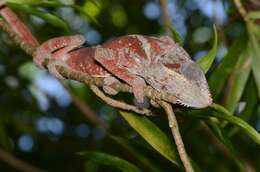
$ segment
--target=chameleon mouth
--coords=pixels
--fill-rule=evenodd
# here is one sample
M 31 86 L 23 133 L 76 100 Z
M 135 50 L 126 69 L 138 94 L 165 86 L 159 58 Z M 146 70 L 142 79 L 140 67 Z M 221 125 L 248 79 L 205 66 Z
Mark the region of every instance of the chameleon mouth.
M 201 95 L 202 96 L 197 96 L 197 97 L 196 101 L 185 100 L 180 97 L 177 99 L 176 103 L 185 107 L 190 107 L 198 109 L 201 108 L 205 108 L 211 105 L 213 101 L 211 97 L 211 94 L 207 91 L 206 93 Z

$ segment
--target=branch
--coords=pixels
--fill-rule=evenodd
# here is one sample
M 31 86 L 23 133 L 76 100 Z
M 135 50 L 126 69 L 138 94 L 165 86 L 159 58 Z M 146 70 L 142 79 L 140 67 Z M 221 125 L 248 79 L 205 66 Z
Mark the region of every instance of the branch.
M 249 18 L 247 17 L 247 13 L 244 7 L 243 6 L 243 5 L 240 0 L 234 0 L 234 3 L 237 9 L 241 15 L 244 19 L 245 21 L 249 21 Z
M 94 111 L 81 100 L 74 95 L 69 89 L 65 88 L 68 92 L 70 95 L 72 99 L 72 101 L 75 105 L 83 114 L 88 120 L 94 124 L 106 129 L 108 128 L 107 124 L 100 118 L 96 115 Z M 33 56 L 34 52 L 35 52 L 36 48 L 32 47 L 32 45 L 26 42 L 20 37 L 18 35 L 12 28 L 11 30 L 11 26 L 2 19 L 0 17 L 0 26 L 4 32 L 5 31 L 8 34 L 10 38 L 14 40 L 15 44 L 16 44 L 29 55 L 32 56 Z M 62 83 L 61 84 L 64 86 Z
M 171 29 L 170 31 L 171 25 L 171 20 L 168 14 L 167 5 L 167 0 L 162 0 L 158 1 L 160 2 L 160 7 L 162 15 L 162 19 L 165 26 L 165 30 L 168 35 L 171 35 Z
M 44 171 L 25 162 L 24 162 L 17 158 L 0 148 L 0 159 L 16 169 L 24 172 L 44 172 Z
M 176 146 L 183 164 L 186 171 L 187 172 L 194 172 L 193 168 L 192 167 L 191 163 L 186 152 L 178 126 L 178 123 L 176 117 L 170 104 L 166 102 L 162 101 L 159 101 L 159 103 L 164 109 L 167 115 L 169 123 L 169 127 L 171 128 L 172 134 L 174 138 Z

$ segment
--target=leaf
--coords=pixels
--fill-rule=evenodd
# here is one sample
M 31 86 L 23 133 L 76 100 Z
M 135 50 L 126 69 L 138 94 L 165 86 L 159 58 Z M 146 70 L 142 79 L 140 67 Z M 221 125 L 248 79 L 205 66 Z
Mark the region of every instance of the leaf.
M 85 162 L 84 165 L 84 171 L 87 172 L 97 172 L 98 170 L 98 164 L 91 160 L 89 160 Z
M 253 73 L 256 83 L 258 91 L 258 95 L 260 99 L 260 68 L 260 47 L 256 38 L 255 34 L 253 32 L 253 25 L 251 23 L 247 23 L 247 27 L 249 35 L 249 46 L 250 55 L 252 59 L 252 65 Z
M 133 155 L 142 163 L 148 168 L 149 168 L 151 172 L 162 172 L 158 166 L 156 166 L 156 163 L 151 161 L 148 157 L 144 156 L 140 151 L 131 144 L 128 140 L 121 137 L 115 136 L 110 135 L 110 138 L 119 144 L 119 145 L 123 147 L 129 152 Z
M 98 21 L 92 16 L 88 14 L 89 13 L 85 11 L 84 8 L 78 5 L 72 4 L 66 4 L 58 1 L 54 1 L 38 0 L 8 0 L 8 1 L 11 6 L 15 5 L 18 6 L 17 8 L 21 5 L 41 6 L 52 7 L 57 7 L 55 8 L 64 7 L 72 8 L 78 11 L 89 19 L 89 20 L 98 25 L 100 25 Z
M 183 41 L 181 37 L 177 31 L 176 31 L 174 27 L 170 27 L 170 28 L 172 35 L 173 40 L 181 45 L 183 45 Z
M 211 117 L 207 123 L 206 123 L 213 132 L 214 134 L 219 140 L 226 148 L 232 158 L 232 159 L 237 166 L 238 170 L 242 172 L 244 171 L 243 167 L 241 163 L 238 159 L 236 155 L 237 155 L 235 149 L 234 149 L 231 141 L 222 128 L 219 122 L 215 117 Z
M 141 172 L 141 170 L 137 167 L 131 163 L 125 160 L 115 156 L 104 153 L 92 151 L 89 151 L 85 152 L 81 152 L 80 155 L 83 155 L 88 159 L 94 162 L 99 164 L 112 166 L 119 169 L 124 172 Z
M 237 104 L 240 100 L 242 96 L 244 90 L 251 70 L 251 59 L 249 56 L 247 51 L 244 51 L 239 57 L 237 61 L 236 67 L 233 70 L 228 80 L 226 87 L 225 92 L 227 92 L 224 103 L 226 108 L 228 109 L 230 113 L 234 113 L 235 110 L 237 106 Z
M 145 140 L 156 150 L 162 155 L 170 161 L 179 167 L 181 167 L 181 165 L 179 161 L 178 155 L 174 146 L 170 140 L 168 139 L 167 135 L 162 132 L 158 127 L 147 118 L 143 116 L 139 116 L 132 113 L 131 113 L 120 111 L 120 113 L 123 117 Z
M 214 61 L 217 51 L 217 42 L 218 42 L 216 26 L 214 24 L 214 41 L 212 49 L 208 52 L 208 54 L 198 60 L 197 63 L 202 69 L 205 72 L 203 73 L 207 73 L 210 68 L 212 65 Z
M 229 122 L 238 126 L 250 137 L 258 144 L 260 145 L 260 136 L 258 132 L 246 122 L 243 120 L 233 115 L 224 107 L 220 105 L 214 103 L 210 106 L 216 111 L 220 113 L 211 113 L 210 116 L 213 116 L 222 119 L 227 120 Z
M 209 86 L 211 89 L 212 94 L 214 95 L 214 99 L 216 99 L 217 96 L 221 95 L 222 90 L 225 85 L 227 79 L 230 74 L 233 70 L 234 67 L 237 62 L 237 58 L 241 53 L 244 49 L 245 46 L 247 45 L 244 37 L 241 37 L 243 38 L 239 40 L 234 43 L 231 47 L 228 52 L 223 58 L 216 68 L 212 73 L 209 79 Z
M 29 13 L 30 13 L 41 18 L 48 23 L 56 27 L 62 28 L 63 29 L 67 32 L 69 33 L 69 29 L 67 24 L 62 20 L 54 15 L 52 15 L 52 14 L 40 11 L 35 8 L 31 7 L 27 5 L 21 5 L 13 4 L 12 7 L 13 7 L 26 12 Z
M 243 100 L 246 104 L 245 108 L 239 116 L 242 119 L 246 121 L 248 121 L 250 118 L 254 113 L 257 109 L 258 104 L 258 98 L 257 89 L 254 80 L 253 76 L 251 75 L 247 84 L 245 91 L 244 90 Z M 235 135 L 239 130 L 239 128 L 235 126 L 233 126 L 228 132 L 228 137 L 231 137 Z
M 7 0 L 8 3 L 14 3 L 21 4 L 25 5 L 23 4 L 29 5 L 38 4 L 42 2 L 43 1 L 45 0 Z
M 252 11 L 248 13 L 247 16 L 248 17 L 252 19 L 260 19 L 260 11 Z

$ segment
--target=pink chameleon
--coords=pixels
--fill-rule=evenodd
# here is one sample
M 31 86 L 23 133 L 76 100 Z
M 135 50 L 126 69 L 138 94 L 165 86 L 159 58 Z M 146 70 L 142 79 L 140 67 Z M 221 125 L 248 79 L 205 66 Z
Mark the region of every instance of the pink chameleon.
M 138 35 L 129 35 L 120 37 L 104 44 L 92 47 L 81 47 L 85 40 L 83 36 L 79 35 L 74 36 L 66 36 L 50 39 L 38 47 L 34 55 L 34 62 L 38 67 L 43 68 L 42 64 L 45 59 L 49 59 L 48 69 L 53 75 L 61 79 L 63 78 L 56 70 L 55 65 L 57 64 L 65 66 L 78 71 L 86 73 L 94 77 L 103 77 L 106 84 L 103 89 L 108 93 L 113 94 L 117 93 L 108 86 L 119 79 L 132 86 L 133 92 L 135 97 L 139 102 L 143 102 L 144 98 L 144 87 L 148 84 L 158 91 L 162 91 L 177 97 L 177 101 L 171 103 L 176 103 L 191 107 L 200 108 L 207 107 L 213 102 L 208 87 L 208 85 L 203 72 L 190 57 L 183 48 L 176 43 L 168 36 L 157 37 Z M 8 21 L 8 19 L 13 18 L 15 14 L 7 15 L 4 9 L 9 7 L 4 6 L 1 11 L 2 16 L 12 25 L 25 41 L 31 42 L 31 45 L 36 46 L 34 42 L 35 39 L 32 35 L 28 34 L 29 30 L 18 24 L 19 22 Z

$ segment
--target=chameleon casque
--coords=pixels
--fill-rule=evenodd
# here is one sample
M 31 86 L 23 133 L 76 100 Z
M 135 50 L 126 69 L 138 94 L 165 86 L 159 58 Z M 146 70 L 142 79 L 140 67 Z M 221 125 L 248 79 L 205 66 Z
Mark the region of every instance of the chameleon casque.
M 106 85 L 104 87 L 105 92 L 116 95 L 116 91 L 109 87 L 110 84 L 119 80 L 124 81 L 132 87 L 134 95 L 138 102 L 143 102 L 144 98 L 144 86 L 149 85 L 158 91 L 162 91 L 175 96 L 178 100 L 174 103 L 196 108 L 201 108 L 209 106 L 212 102 L 211 96 L 205 76 L 203 72 L 200 68 L 190 57 L 186 51 L 169 37 L 165 36 L 158 37 L 139 35 L 128 35 L 117 38 L 104 44 L 91 47 L 82 47 L 85 41 L 84 37 L 80 35 L 59 37 L 48 40 L 38 47 L 37 43 L 35 39 L 28 29 L 23 26 L 15 14 L 8 12 L 8 8 L 3 2 L 0 13 L 4 18 L 24 40 L 28 42 L 33 46 L 37 48 L 34 54 L 34 62 L 38 67 L 43 68 L 43 61 L 49 60 L 48 66 L 49 72 L 60 79 L 64 79 L 56 70 L 55 65 L 59 64 L 84 73 L 94 77 L 104 77 Z

